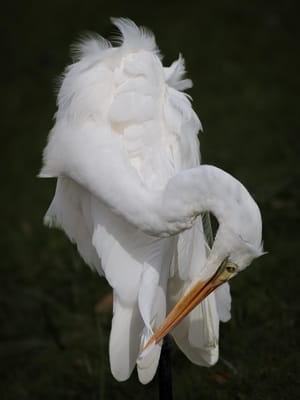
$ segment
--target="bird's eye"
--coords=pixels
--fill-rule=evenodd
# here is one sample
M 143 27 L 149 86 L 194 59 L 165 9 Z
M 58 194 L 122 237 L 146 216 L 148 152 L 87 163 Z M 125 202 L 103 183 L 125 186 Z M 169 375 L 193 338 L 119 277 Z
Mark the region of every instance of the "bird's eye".
M 237 272 L 238 268 L 238 266 L 234 263 L 230 261 L 227 258 L 226 267 L 225 266 L 227 273 L 232 274 L 236 272 Z
M 232 274 L 232 273 L 236 272 L 236 267 L 232 266 L 227 266 L 226 268 L 227 272 Z

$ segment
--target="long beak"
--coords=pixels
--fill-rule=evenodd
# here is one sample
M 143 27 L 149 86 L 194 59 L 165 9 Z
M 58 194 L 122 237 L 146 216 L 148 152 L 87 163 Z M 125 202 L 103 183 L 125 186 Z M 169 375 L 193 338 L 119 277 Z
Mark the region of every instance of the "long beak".
M 161 340 L 190 312 L 213 291 L 219 286 L 226 282 L 237 270 L 237 265 L 225 259 L 213 276 L 209 279 L 202 282 L 200 281 L 195 284 L 188 293 L 181 298 L 170 312 L 163 323 L 144 346 L 143 351 L 153 343 L 157 343 Z

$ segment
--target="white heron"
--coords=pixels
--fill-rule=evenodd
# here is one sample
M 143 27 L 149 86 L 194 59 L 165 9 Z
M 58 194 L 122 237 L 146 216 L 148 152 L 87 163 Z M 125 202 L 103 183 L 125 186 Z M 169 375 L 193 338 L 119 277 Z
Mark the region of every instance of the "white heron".
M 227 173 L 213 166 L 200 165 L 198 134 L 201 124 L 191 105 L 189 97 L 182 91 L 192 86 L 192 81 L 184 78 L 185 72 L 184 60 L 181 56 L 168 67 L 164 67 L 152 33 L 126 19 L 112 19 L 121 32 L 116 48 L 100 36 L 89 37 L 77 45 L 74 63 L 66 68 L 58 95 L 58 107 L 53 128 L 44 152 L 44 163 L 40 177 L 57 177 L 56 193 L 44 219 L 48 225 L 61 227 L 75 244 L 85 262 L 105 277 L 113 289 L 113 314 L 109 348 L 111 372 L 119 382 L 128 379 L 136 364 L 140 381 L 145 384 L 152 379 L 157 368 L 161 347 L 161 338 L 170 331 L 178 346 L 194 364 L 209 366 L 218 360 L 219 321 L 229 321 L 231 300 L 227 280 L 249 265 L 254 258 L 262 254 L 261 236 L 262 226 L 260 212 L 255 202 L 241 183 Z M 218 220 L 219 226 L 212 248 L 207 245 L 201 214 L 210 211 Z M 166 314 L 174 307 L 167 319 Z

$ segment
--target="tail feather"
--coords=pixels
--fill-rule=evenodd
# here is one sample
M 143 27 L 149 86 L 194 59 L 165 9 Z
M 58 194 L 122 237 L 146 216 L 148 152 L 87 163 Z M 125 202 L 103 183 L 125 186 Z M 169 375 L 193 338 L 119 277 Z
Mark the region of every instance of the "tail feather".
M 161 344 L 154 344 L 140 354 L 137 360 L 137 369 L 139 381 L 143 384 L 147 384 L 153 379 L 157 369 L 160 357 L 161 349 Z M 152 335 L 146 327 L 146 331 L 143 334 L 141 343 L 145 345 Z
M 138 339 L 143 328 L 144 324 L 140 315 L 137 304 L 130 306 L 123 305 L 116 294 L 114 300 L 114 313 L 110 337 L 109 350 L 111 371 L 116 380 L 121 381 L 127 380 L 130 376 L 135 366 L 140 350 L 140 344 Z

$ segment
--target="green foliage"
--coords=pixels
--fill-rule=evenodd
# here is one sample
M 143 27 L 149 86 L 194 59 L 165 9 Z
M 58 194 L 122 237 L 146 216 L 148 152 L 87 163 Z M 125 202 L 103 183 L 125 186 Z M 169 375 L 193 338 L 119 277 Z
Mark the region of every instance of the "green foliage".
M 5 400 L 64 399 L 157 399 L 157 381 L 145 386 L 139 384 L 135 375 L 126 383 L 115 382 L 109 371 L 108 347 L 111 313 L 96 313 L 95 306 L 110 290 L 107 284 L 84 266 L 75 249 L 61 232 L 44 228 L 41 220 L 54 192 L 54 181 L 35 179 L 41 164 L 41 155 L 55 110 L 54 81 L 69 61 L 69 46 L 83 30 L 97 31 L 107 37 L 111 31 L 109 16 L 127 16 L 151 28 L 168 63 L 182 51 L 187 61 L 187 69 L 196 86 L 191 91 L 195 108 L 202 120 L 205 132 L 200 136 L 204 163 L 214 164 L 232 173 L 248 187 L 261 206 L 264 223 L 265 249 L 270 253 L 256 261 L 252 267 L 232 282 L 233 305 L 232 320 L 221 328 L 221 359 L 215 367 L 208 369 L 193 366 L 173 345 L 172 352 L 175 399 L 193 400 L 210 398 L 224 400 L 295 399 L 299 397 L 299 345 L 296 341 L 299 328 L 299 270 L 298 265 L 300 174 L 298 157 L 300 148 L 298 108 L 299 84 L 299 59 L 297 30 L 299 10 L 295 1 L 203 1 L 121 2 L 53 0 L 49 2 L 9 2 L 1 6 L 2 68 L 2 109 L 1 184 L 2 233 L 1 237 L 0 302 L 0 356 L 1 398 Z

